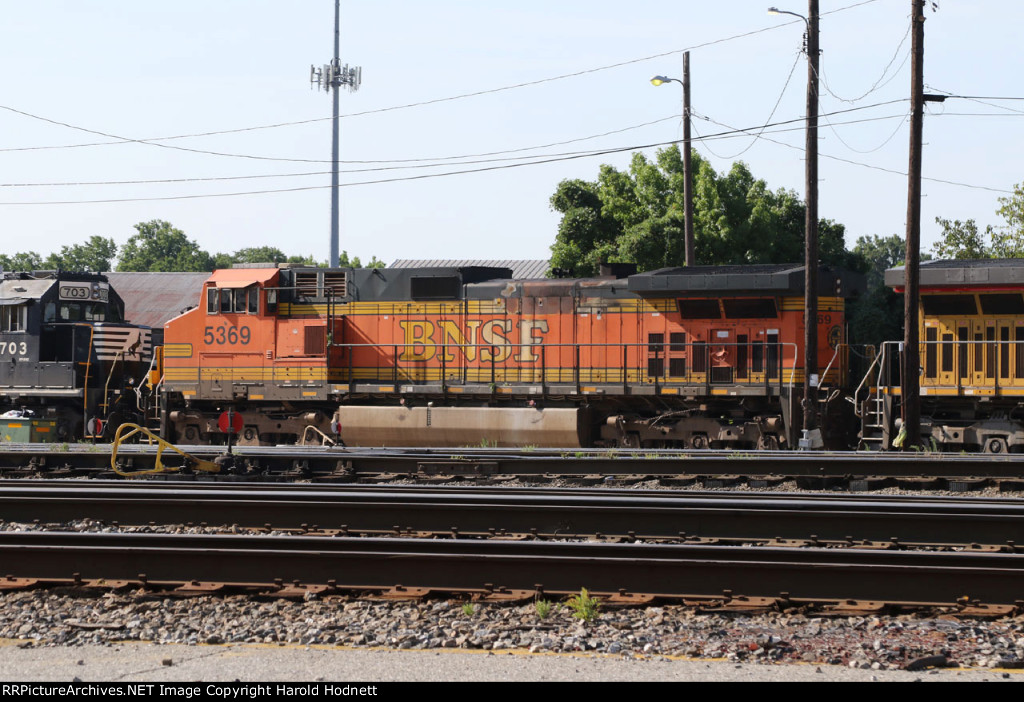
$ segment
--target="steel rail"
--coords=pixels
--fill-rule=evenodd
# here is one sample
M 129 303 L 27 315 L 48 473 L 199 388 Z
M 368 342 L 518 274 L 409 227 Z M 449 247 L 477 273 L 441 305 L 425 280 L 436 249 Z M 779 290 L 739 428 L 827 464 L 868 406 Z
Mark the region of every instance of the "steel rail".
M 88 519 L 131 525 L 199 523 L 250 528 L 334 530 L 344 533 L 417 533 L 471 535 L 529 535 L 540 537 L 626 538 L 633 540 L 697 538 L 760 541 L 777 539 L 853 543 L 866 541 L 908 545 L 989 545 L 1015 551 L 1017 543 L 1024 546 L 1024 504 L 1009 501 L 884 499 L 866 497 L 817 499 L 801 496 L 668 493 L 659 491 L 606 494 L 537 490 L 512 493 L 502 490 L 437 491 L 432 489 L 380 490 L 344 490 L 292 485 L 251 490 L 241 487 L 155 487 L 134 482 L 99 486 L 80 482 L 51 485 L 0 485 L 0 519 L 13 522 L 65 522 Z
M 188 476 L 167 476 L 156 480 L 132 480 L 95 478 L 87 481 L 62 478 L 18 478 L 0 482 L 0 490 L 30 487 L 55 490 L 91 488 L 115 491 L 125 489 L 178 490 L 196 492 L 238 489 L 253 493 L 272 491 L 286 491 L 290 494 L 300 495 L 312 492 L 377 492 L 381 493 L 421 491 L 425 494 L 468 494 L 489 495 L 536 494 L 614 497 L 630 497 L 650 495 L 664 497 L 680 495 L 695 499 L 705 498 L 720 499 L 726 494 L 733 500 L 759 500 L 770 497 L 812 501 L 869 500 L 884 502 L 903 501 L 991 505 L 991 504 L 1024 505 L 1017 497 L 983 497 L 961 494 L 955 496 L 926 494 L 886 494 L 839 491 L 829 492 L 735 491 L 687 489 L 681 492 L 675 489 L 602 487 L 564 487 L 455 483 L 419 484 L 314 482 L 308 483 L 193 480 Z
M 676 477 L 730 475 L 815 478 L 845 478 L 857 476 L 1024 479 L 1024 454 L 884 454 L 872 453 L 675 451 L 643 450 L 571 451 L 557 452 L 466 449 L 358 449 L 293 447 L 236 447 L 237 462 L 279 472 L 300 471 L 327 474 L 344 473 L 350 477 L 386 474 L 398 475 L 541 476 L 564 475 Z M 9 471 L 28 466 L 58 468 L 65 466 L 85 470 L 101 471 L 110 469 L 110 448 L 85 445 L 61 446 L 49 445 L 5 445 L 0 452 L 0 469 Z M 121 446 L 118 454 L 141 470 L 155 460 L 155 448 L 145 446 Z M 223 452 L 222 446 L 183 447 L 198 457 L 210 460 Z
M 358 589 L 384 589 L 398 585 L 450 592 L 504 589 L 550 593 L 572 593 L 584 588 L 599 593 L 640 593 L 672 597 L 729 597 L 732 593 L 790 601 L 856 600 L 945 606 L 969 600 L 992 605 L 1016 605 L 1024 598 L 1024 557 L 996 554 L 717 547 L 711 546 L 338 538 L 111 534 L 66 534 L 39 532 L 0 532 L 0 555 L 11 575 L 53 582 L 101 581 L 175 585 L 193 581 L 262 586 L 289 583 Z

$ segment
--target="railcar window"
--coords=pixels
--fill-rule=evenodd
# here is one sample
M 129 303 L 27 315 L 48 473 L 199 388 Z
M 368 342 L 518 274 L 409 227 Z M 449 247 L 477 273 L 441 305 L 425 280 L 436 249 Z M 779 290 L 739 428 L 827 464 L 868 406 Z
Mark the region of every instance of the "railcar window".
M 935 342 L 937 341 L 937 328 L 931 327 L 925 329 L 925 378 L 935 378 L 937 375 L 937 346 Z
M 780 336 L 776 333 L 767 334 L 767 352 L 768 376 L 773 379 L 779 377 L 780 367 L 780 350 L 778 340 Z
M 278 292 L 277 290 L 266 290 L 266 314 L 275 314 L 277 310 Z
M 958 316 L 978 314 L 976 303 L 973 295 L 962 295 L 946 294 L 944 295 L 926 295 L 921 297 L 921 302 L 925 315 L 933 316 L 944 315 L 954 315 Z
M 720 319 L 722 315 L 719 305 L 718 299 L 677 299 L 677 305 L 680 316 L 684 319 Z
M 676 333 L 670 333 L 670 344 L 669 349 L 673 356 L 669 361 L 669 375 L 673 377 L 681 377 L 686 375 L 687 369 L 687 360 L 685 355 L 687 335 L 684 331 Z
M 738 379 L 747 379 L 748 335 L 744 334 L 737 334 L 736 374 Z
M 413 300 L 430 299 L 437 299 L 454 300 L 459 298 L 460 288 L 460 279 L 456 276 L 412 276 L 411 281 L 411 296 Z
M 999 374 L 1000 378 L 1009 378 L 1010 354 L 1010 331 L 1008 326 L 1004 326 L 999 328 L 1000 342 L 1000 369 Z
M 245 289 L 238 289 L 233 291 L 234 302 L 233 311 L 236 313 L 245 313 L 247 308 L 247 293 Z
M 59 307 L 58 316 L 60 321 L 65 322 L 73 322 L 82 321 L 82 313 L 80 304 L 76 303 L 61 303 Z
M 258 314 L 258 309 L 259 291 L 256 286 L 252 286 L 247 289 L 248 313 L 253 314 Z
M 1014 375 L 1019 380 L 1024 380 L 1024 327 L 1018 325 L 1015 329 L 1015 354 Z
M 993 378 L 995 373 L 996 348 L 995 343 L 995 327 L 986 327 L 985 340 L 985 355 L 986 359 L 985 364 L 985 378 Z
M 219 307 L 218 300 L 219 300 L 217 288 L 209 288 L 207 291 L 207 314 L 217 314 Z
M 17 305 L 6 305 L 0 308 L 0 331 L 5 332 L 25 332 L 27 325 L 27 306 L 23 304 Z
M 44 305 L 43 323 L 51 323 L 56 321 L 56 304 L 53 302 L 49 302 Z
M 228 288 L 222 288 L 220 291 L 220 309 L 221 313 L 230 313 L 232 310 L 232 305 L 233 299 L 232 290 Z
M 103 303 L 86 304 L 83 305 L 84 319 L 87 321 L 105 321 L 106 317 L 106 307 Z
M 968 346 L 969 338 L 968 328 L 964 326 L 960 326 L 957 330 L 958 352 L 958 376 L 961 378 L 966 378 L 968 373 Z
M 981 304 L 982 313 L 986 315 L 1015 315 L 1024 314 L 1024 298 L 1019 294 L 983 294 L 978 296 Z
M 726 319 L 778 318 L 776 301 L 774 298 L 763 298 L 759 299 L 722 299 Z
M 706 343 L 704 342 L 694 341 L 692 346 L 693 354 L 692 364 L 694 373 L 705 373 L 707 368 L 707 362 Z

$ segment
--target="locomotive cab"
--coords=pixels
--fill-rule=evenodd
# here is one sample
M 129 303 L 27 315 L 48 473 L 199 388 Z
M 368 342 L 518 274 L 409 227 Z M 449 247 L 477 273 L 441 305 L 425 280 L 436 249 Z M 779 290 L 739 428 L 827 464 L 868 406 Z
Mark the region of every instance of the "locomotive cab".
M 124 323 L 124 303 L 102 275 L 41 271 L 28 273 L 4 273 L 0 281 L 0 437 L 7 441 L 66 441 L 105 435 L 123 421 L 139 419 L 144 410 L 136 392 L 152 360 L 150 328 Z
M 932 448 L 950 451 L 977 451 L 997 453 L 1024 452 L 1024 261 L 987 259 L 922 261 L 919 307 L 919 346 L 913 352 L 920 361 L 921 437 Z M 878 362 L 864 382 L 865 393 L 859 398 L 862 411 L 862 440 L 867 447 L 898 448 L 900 444 L 901 412 L 901 367 L 902 343 L 886 342 Z M 886 270 L 885 281 L 898 292 L 904 292 L 904 269 Z

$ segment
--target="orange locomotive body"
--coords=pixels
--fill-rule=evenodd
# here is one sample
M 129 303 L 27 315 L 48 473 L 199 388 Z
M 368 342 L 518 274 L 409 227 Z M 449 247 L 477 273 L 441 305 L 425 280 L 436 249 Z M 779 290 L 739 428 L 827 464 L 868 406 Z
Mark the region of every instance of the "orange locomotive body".
M 515 280 L 502 268 L 366 269 L 259 268 L 216 271 L 206 283 L 200 306 L 170 321 L 165 329 L 164 382 L 164 432 L 175 441 L 223 443 L 215 418 L 230 407 L 246 418 L 240 443 L 293 442 L 314 433 L 338 433 L 347 445 L 486 445 L 775 448 L 795 445 L 793 421 L 803 381 L 803 267 L 770 265 L 668 269 L 618 278 Z M 818 365 L 824 386 L 845 386 L 844 297 L 858 285 L 855 277 L 822 268 L 820 273 Z

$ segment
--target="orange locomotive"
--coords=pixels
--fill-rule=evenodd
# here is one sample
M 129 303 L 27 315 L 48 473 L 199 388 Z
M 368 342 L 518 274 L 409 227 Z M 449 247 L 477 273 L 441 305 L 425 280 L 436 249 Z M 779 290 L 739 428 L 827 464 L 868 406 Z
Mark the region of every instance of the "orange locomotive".
M 171 441 L 224 443 L 215 418 L 230 407 L 245 417 L 241 444 L 292 443 L 312 433 L 337 433 L 347 445 L 486 445 L 775 448 L 795 445 L 793 421 L 802 385 L 803 267 L 795 265 L 672 268 L 641 274 L 583 279 L 511 280 L 509 269 L 476 267 L 413 269 L 248 268 L 215 271 L 205 285 L 200 306 L 170 321 L 165 328 L 162 431 Z M 857 276 L 822 268 L 819 277 L 819 361 L 822 388 L 846 386 L 844 298 L 860 286 Z

